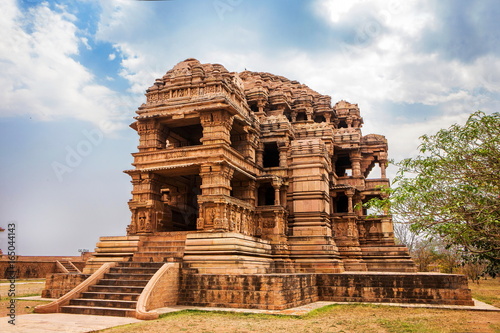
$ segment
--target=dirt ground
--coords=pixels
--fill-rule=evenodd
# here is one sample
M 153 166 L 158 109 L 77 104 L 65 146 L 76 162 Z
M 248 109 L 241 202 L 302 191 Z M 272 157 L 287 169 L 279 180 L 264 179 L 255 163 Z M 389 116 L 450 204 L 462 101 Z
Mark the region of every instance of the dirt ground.
M 357 333 L 368 332 L 396 332 L 500 332 L 500 313 L 447 310 L 413 309 L 382 306 L 358 305 L 334 305 L 317 313 L 301 317 L 282 317 L 258 315 L 246 315 L 230 313 L 218 313 L 186 312 L 169 315 L 159 320 L 147 322 L 101 331 L 108 333 L 118 333 L 141 332 L 155 333 L 166 332 L 214 333 L 225 332 L 229 333 L 238 332 L 284 332 L 288 333 L 317 332 L 353 332 Z
M 16 297 L 20 297 L 30 295 L 40 295 L 45 285 L 44 280 L 24 281 L 24 279 L 21 283 L 17 284 L 15 289 Z M 8 298 L 9 286 L 8 284 L 0 283 L 0 317 L 6 317 L 9 313 L 10 310 L 7 308 L 10 304 L 10 299 Z M 35 306 L 39 304 L 46 304 L 46 302 L 38 301 L 32 301 L 16 300 L 16 315 L 32 313 Z

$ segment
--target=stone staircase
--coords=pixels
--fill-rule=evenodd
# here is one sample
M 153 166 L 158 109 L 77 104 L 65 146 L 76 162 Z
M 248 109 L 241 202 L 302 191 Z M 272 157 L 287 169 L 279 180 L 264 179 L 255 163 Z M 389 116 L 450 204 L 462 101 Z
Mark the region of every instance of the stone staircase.
M 133 261 L 150 262 L 166 262 L 170 257 L 180 261 L 184 255 L 184 250 L 186 242 L 187 232 L 165 232 L 160 235 L 150 236 L 144 237 L 138 251 L 133 254 Z
M 81 274 L 82 272 L 70 261 L 57 261 L 63 268 L 60 269 L 64 272 L 63 273 L 77 274 Z
M 99 280 L 96 284 L 92 286 L 78 298 L 72 299 L 68 305 L 60 307 L 63 313 L 116 316 L 129 317 L 134 317 L 138 298 L 146 285 L 150 279 L 164 263 L 158 263 L 133 261 L 131 262 L 121 262 L 116 266 L 111 268 L 109 272 L 105 274 L 103 279 Z

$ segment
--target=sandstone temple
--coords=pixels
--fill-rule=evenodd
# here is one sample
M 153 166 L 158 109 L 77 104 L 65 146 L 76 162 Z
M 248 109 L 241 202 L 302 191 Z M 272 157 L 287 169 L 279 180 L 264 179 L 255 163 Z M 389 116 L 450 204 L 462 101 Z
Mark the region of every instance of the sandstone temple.
M 405 247 L 395 244 L 391 216 L 371 216 L 363 207 L 364 202 L 383 195 L 381 188 L 390 186 L 385 172 L 388 146 L 384 136 L 375 134 L 362 135 L 363 122 L 358 105 L 343 101 L 332 104 L 330 96 L 322 95 L 296 81 L 268 73 L 245 71 L 240 73 L 230 72 L 220 64 L 202 64 L 196 59 L 187 59 L 170 70 L 146 90 L 146 103 L 139 107 L 132 127 L 139 136 L 138 151 L 134 153 L 133 169 L 124 171 L 131 177 L 133 188 L 130 203 L 131 219 L 126 236 L 101 237 L 93 257 L 88 260 L 82 274 L 54 275 L 47 280 L 46 296 L 63 297 L 50 305 L 37 308 L 38 312 L 61 311 L 65 312 L 126 315 L 141 318 L 155 318 L 154 309 L 177 304 L 203 306 L 248 307 L 266 309 L 282 309 L 321 300 L 458 304 L 472 304 L 464 276 L 418 273 Z

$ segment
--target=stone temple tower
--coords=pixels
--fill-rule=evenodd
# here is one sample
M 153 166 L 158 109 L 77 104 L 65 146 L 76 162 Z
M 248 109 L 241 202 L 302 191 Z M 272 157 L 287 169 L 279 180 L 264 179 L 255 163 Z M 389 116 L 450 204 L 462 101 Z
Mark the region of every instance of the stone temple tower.
M 387 159 L 387 141 L 383 136 L 373 134 L 362 136 L 361 129 L 363 122 L 358 105 L 341 101 L 332 106 L 330 97 L 317 93 L 301 83 L 273 74 L 246 71 L 239 73 L 230 72 L 219 64 L 202 64 L 194 59 L 188 59 L 176 65 L 146 91 L 147 101 L 137 111 L 136 121 L 130 126 L 139 134 L 138 152 L 134 153 L 134 169 L 125 171 L 132 177 L 133 191 L 129 204 L 133 219 L 127 229 L 128 236 L 141 236 L 144 241 L 150 236 L 171 237 L 175 232 L 186 237 L 182 260 L 186 266 L 205 273 L 224 272 L 247 272 L 258 273 L 283 272 L 400 271 L 414 271 L 415 267 L 405 248 L 394 244 L 391 216 L 368 217 L 361 204 L 381 194 L 380 186 L 390 186 L 385 174 Z M 380 174 L 368 177 L 374 165 L 380 165 Z M 162 255 L 156 255 L 152 260 L 161 260 Z

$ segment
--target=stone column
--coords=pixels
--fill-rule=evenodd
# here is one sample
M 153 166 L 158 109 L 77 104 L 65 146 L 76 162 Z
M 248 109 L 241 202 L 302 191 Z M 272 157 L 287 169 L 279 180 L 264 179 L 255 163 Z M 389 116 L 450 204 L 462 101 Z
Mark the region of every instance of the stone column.
M 164 205 L 161 199 L 161 195 L 162 177 L 156 174 L 150 172 L 148 173 L 141 173 L 131 174 L 132 178 L 133 178 L 132 183 L 134 187 L 132 193 L 134 198 L 129 203 L 129 207 L 132 213 L 132 220 L 128 230 L 128 234 L 143 233 L 152 233 L 158 231 L 158 224 L 164 214 L 163 209 Z
M 231 181 L 234 171 L 229 165 L 223 164 L 218 164 L 208 163 L 200 167 L 200 176 L 202 179 L 202 184 L 200 187 L 202 191 L 202 195 L 223 195 L 230 196 L 231 186 Z
M 200 114 L 200 121 L 202 125 L 203 129 L 203 136 L 200 141 L 205 145 L 210 144 L 219 144 L 223 143 L 231 145 L 230 134 L 234 118 L 228 111 L 224 110 L 217 110 L 215 111 L 205 111 Z
M 275 191 L 275 195 L 274 204 L 275 206 L 279 206 L 281 204 L 280 201 L 280 189 L 283 182 L 282 183 L 282 179 L 278 178 L 274 178 L 272 181 L 272 185 Z
M 160 123 L 155 119 L 147 119 L 145 120 L 139 120 L 137 124 L 137 130 L 140 137 L 139 140 L 139 145 L 138 147 L 140 152 L 147 151 L 154 151 L 166 148 L 166 139 L 169 133 L 169 129 Z
M 263 155 L 264 151 L 263 144 L 261 143 L 256 150 L 256 164 L 259 166 L 263 166 Z
M 386 169 L 387 161 L 383 160 L 384 161 L 379 161 L 379 165 L 381 170 L 381 178 L 387 178 L 386 175 Z
M 286 168 L 287 166 L 287 159 L 288 145 L 287 147 L 286 143 L 280 142 L 278 143 L 279 157 L 279 166 L 282 167 Z
M 353 213 L 353 202 L 354 190 L 350 189 L 352 190 L 346 190 L 345 192 L 348 198 L 348 212 L 349 214 Z
M 353 177 L 361 177 L 361 153 L 358 151 L 353 151 L 350 155 L 351 162 L 352 168 L 352 173 Z

